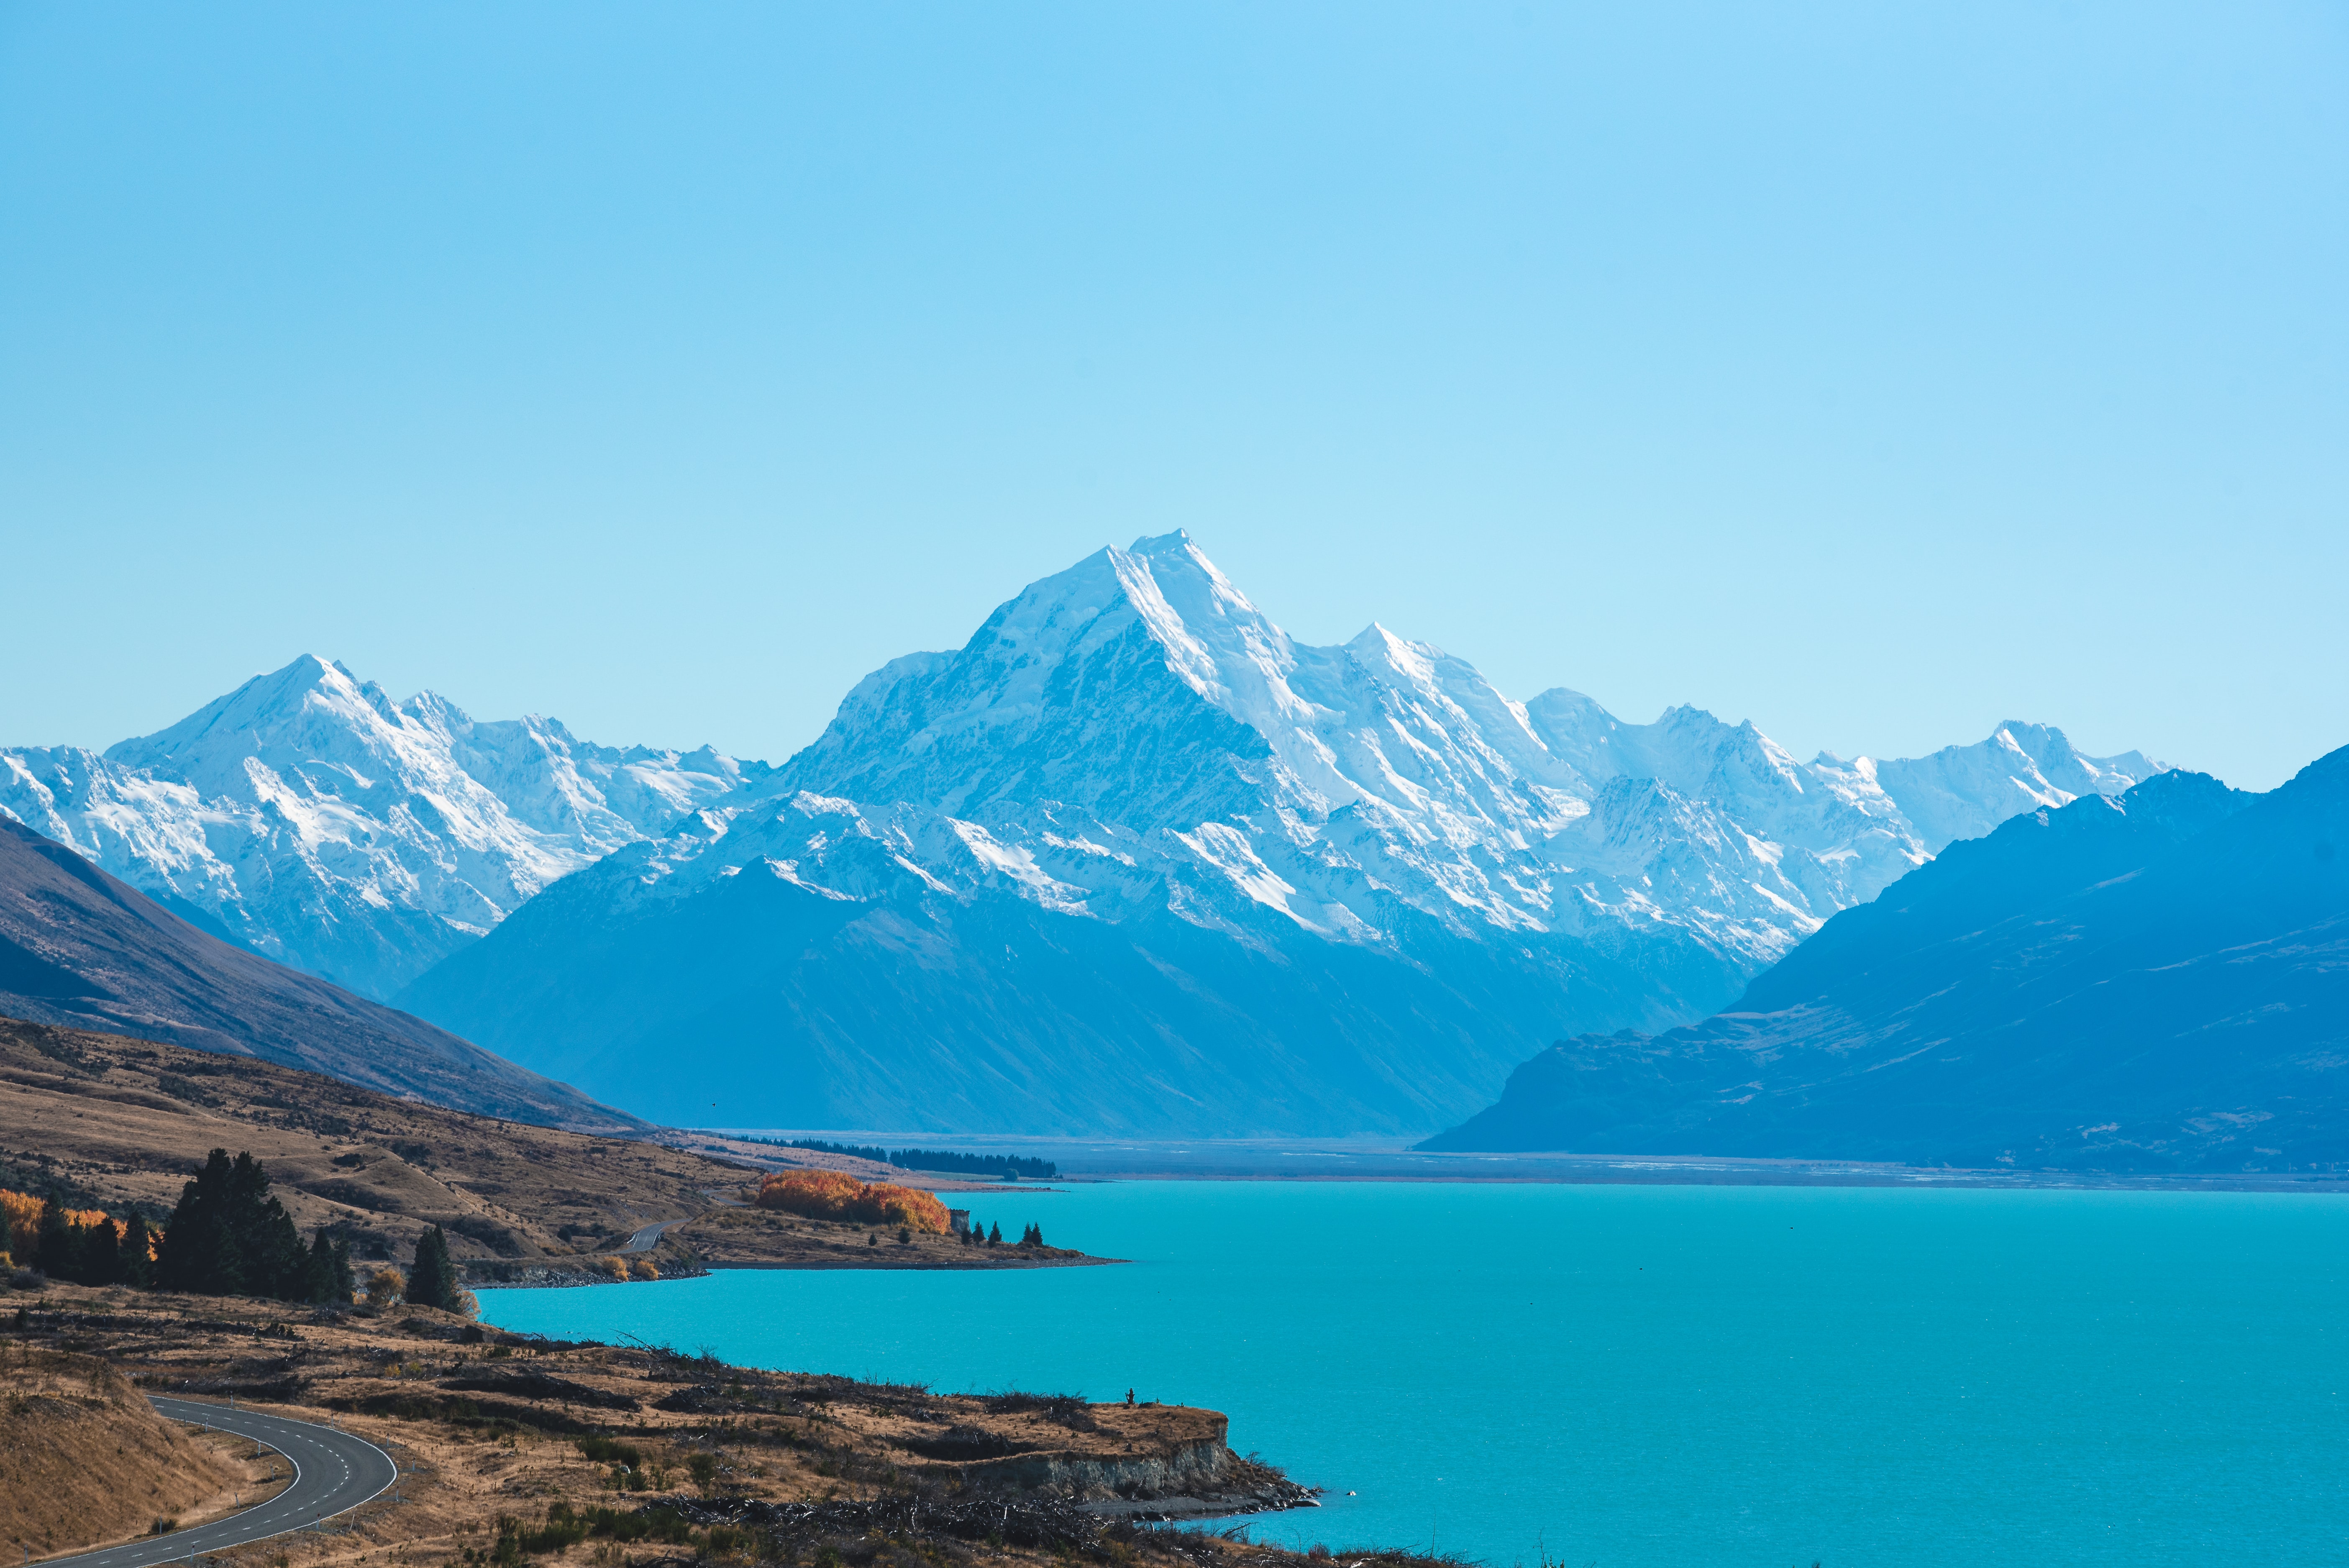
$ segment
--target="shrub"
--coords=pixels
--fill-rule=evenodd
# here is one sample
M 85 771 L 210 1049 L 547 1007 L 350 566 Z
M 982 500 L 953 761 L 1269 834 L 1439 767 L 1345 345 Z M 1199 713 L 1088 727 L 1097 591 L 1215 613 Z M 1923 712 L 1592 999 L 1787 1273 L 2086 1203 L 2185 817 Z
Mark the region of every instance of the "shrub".
M 632 1444 L 601 1436 L 591 1435 L 576 1439 L 576 1446 L 584 1457 L 594 1462 L 628 1465 L 632 1468 L 641 1467 L 644 1461 L 641 1450 Z
M 638 1281 L 657 1281 L 661 1277 L 657 1265 L 649 1259 L 638 1258 L 630 1262 L 628 1268 L 629 1278 Z
M 949 1229 L 947 1210 L 932 1193 L 888 1183 L 864 1183 L 842 1172 L 809 1169 L 771 1175 L 761 1183 L 757 1206 L 817 1219 L 896 1226 L 909 1230 L 944 1235 Z
M 386 1267 L 377 1270 L 369 1278 L 367 1289 L 367 1298 L 370 1305 L 387 1307 L 404 1300 L 409 1283 L 404 1274 L 397 1268 Z

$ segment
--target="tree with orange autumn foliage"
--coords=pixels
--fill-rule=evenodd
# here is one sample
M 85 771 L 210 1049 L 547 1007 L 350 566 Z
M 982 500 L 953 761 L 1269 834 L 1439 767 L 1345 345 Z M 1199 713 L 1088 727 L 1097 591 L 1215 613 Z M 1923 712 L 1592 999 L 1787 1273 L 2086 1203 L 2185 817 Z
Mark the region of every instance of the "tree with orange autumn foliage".
M 947 1209 L 933 1194 L 891 1183 L 866 1183 L 843 1172 L 825 1169 L 802 1169 L 771 1175 L 762 1181 L 756 1206 L 822 1220 L 889 1225 L 941 1235 L 950 1229 Z
M 43 1200 L 31 1195 L 0 1189 L 0 1253 L 10 1254 L 16 1259 L 29 1262 L 36 1251 L 45 1206 Z

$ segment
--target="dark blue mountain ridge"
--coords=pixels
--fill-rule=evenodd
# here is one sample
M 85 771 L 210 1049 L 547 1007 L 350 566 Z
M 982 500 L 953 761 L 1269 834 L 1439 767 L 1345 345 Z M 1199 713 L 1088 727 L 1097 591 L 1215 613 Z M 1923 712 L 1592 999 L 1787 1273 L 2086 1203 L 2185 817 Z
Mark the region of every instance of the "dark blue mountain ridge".
M 209 934 L 66 847 L 13 821 L 0 819 L 0 1016 L 160 1041 L 320 1073 L 387 1094 L 484 1115 L 603 1133 L 641 1133 L 645 1123 L 595 1103 L 569 1086 L 513 1066 L 446 1031 Z
M 1984 837 L 1954 845 L 1867 904 L 1840 912 L 1713 1019 L 1661 1033 L 1585 1034 L 1561 1041 L 1516 1070 L 1496 1104 L 1421 1147 L 1873 1159 L 1921 1164 L 2142 1171 L 2338 1168 L 2349 1160 L 2349 748 L 2341 749 L 2263 796 L 2231 790 L 2204 774 L 2166 773 L 2112 798 L 2095 796 L 2013 818 Z

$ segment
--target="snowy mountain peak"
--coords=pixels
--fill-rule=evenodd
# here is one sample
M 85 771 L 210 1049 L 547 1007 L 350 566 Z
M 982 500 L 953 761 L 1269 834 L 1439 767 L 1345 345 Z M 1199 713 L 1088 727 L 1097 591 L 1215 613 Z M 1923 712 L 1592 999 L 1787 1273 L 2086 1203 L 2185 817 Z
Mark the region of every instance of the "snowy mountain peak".
M 1104 919 L 1151 908 L 1229 934 L 1271 918 L 1336 940 L 1382 942 L 1414 918 L 1463 932 L 1678 932 L 1742 967 L 1768 962 L 1833 911 L 1868 897 L 1940 847 L 1951 811 L 1998 811 L 2026 751 L 2078 775 L 2078 787 L 2116 788 L 2127 771 L 2070 762 L 2070 750 L 2027 725 L 1947 755 L 1984 775 L 1926 795 L 1927 824 L 1912 819 L 1874 763 L 1799 762 L 1755 727 L 1682 704 L 1647 725 L 1623 724 L 1586 696 L 1558 689 L 1520 704 L 1499 691 L 1468 661 L 1373 623 L 1341 647 L 1299 645 L 1222 573 L 1186 533 L 1101 551 L 1007 600 L 960 651 L 898 659 L 857 686 L 820 740 L 781 769 L 770 791 L 854 802 L 868 815 L 916 807 L 984 825 L 988 842 L 1050 873 L 1056 899 Z M 949 846 L 948 863 L 921 863 L 944 887 L 973 873 Z M 1125 845 L 1119 858 L 1064 852 L 1079 840 Z M 2034 791 L 2063 793 L 2033 764 Z
M 1971 746 L 1951 746 L 1921 758 L 1861 763 L 1917 826 L 1929 848 L 1935 852 L 1954 840 L 1982 836 L 2002 821 L 2023 812 L 2060 806 L 2086 794 L 2116 795 L 2169 767 L 2136 752 L 2093 759 L 2079 753 L 2058 728 L 2007 720 L 1987 740 Z
M 175 724 L 96 753 L 71 748 L 0 753 L 0 811 L 72 847 L 214 933 L 380 998 L 493 925 L 547 884 L 765 773 L 718 756 L 594 747 L 546 718 L 482 722 L 430 691 L 399 703 L 341 663 L 306 654 L 279 670 L 256 676 Z

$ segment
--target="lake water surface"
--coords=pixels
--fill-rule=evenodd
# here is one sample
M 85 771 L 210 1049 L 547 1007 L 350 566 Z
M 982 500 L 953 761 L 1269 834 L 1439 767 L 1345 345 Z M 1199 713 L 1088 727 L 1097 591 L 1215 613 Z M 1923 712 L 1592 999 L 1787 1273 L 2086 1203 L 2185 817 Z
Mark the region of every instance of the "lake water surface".
M 944 1392 L 1009 1387 L 1202 1404 L 1230 1413 L 1232 1441 L 1331 1491 L 1322 1510 L 1262 1517 L 1258 1533 L 1297 1542 L 1426 1544 L 1496 1563 L 1674 1568 L 1717 1564 L 2332 1564 L 2349 1560 L 2349 1199 L 2321 1197 L 2183 1193 L 1338 1183 L 1123 1182 L 974 1200 L 1009 1236 L 1033 1220 L 1053 1243 L 1135 1260 L 1128 1266 L 981 1273 L 736 1272 L 655 1284 L 482 1293 L 485 1317 L 513 1329 L 609 1340 L 627 1333 L 752 1365 L 930 1384 Z

